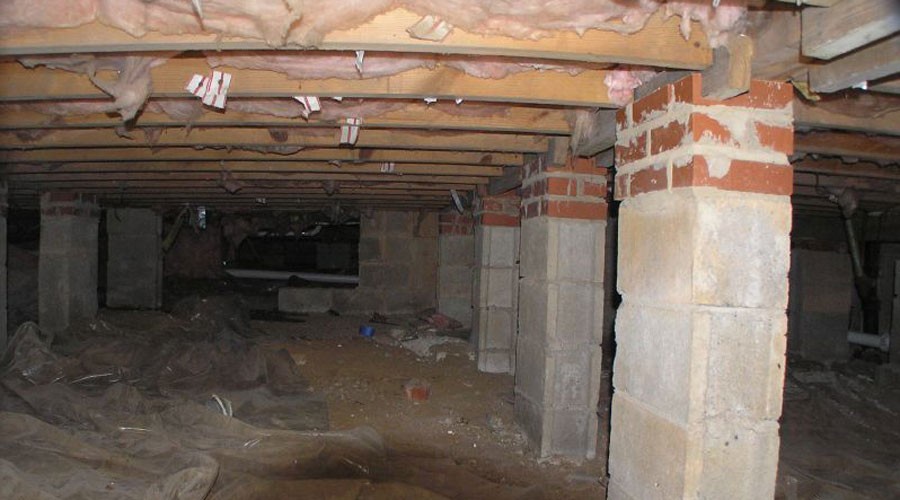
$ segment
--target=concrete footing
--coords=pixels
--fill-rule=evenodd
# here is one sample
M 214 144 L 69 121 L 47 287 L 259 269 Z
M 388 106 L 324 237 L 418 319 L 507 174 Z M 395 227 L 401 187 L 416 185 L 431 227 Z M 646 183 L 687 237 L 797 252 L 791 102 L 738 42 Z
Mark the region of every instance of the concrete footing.
M 163 270 L 161 244 L 162 221 L 160 216 L 151 210 L 145 209 L 111 209 L 106 211 L 106 223 L 108 238 L 106 305 L 113 308 L 154 309 L 161 307 L 162 301 Z
M 98 309 L 97 288 L 98 272 L 98 239 L 99 209 L 93 197 L 71 193 L 49 192 L 41 197 L 41 218 L 38 283 L 39 305 L 39 323 L 42 330 L 50 334 L 61 334 L 76 320 L 94 318 Z

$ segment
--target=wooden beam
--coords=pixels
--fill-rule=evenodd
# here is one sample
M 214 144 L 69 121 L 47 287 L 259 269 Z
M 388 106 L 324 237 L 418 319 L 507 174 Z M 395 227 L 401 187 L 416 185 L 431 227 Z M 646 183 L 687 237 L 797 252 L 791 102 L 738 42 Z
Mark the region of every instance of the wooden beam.
M 748 36 L 742 35 L 730 36 L 727 45 L 714 49 L 714 64 L 702 72 L 702 93 L 704 97 L 721 100 L 727 99 L 748 92 L 752 75 L 751 66 L 754 51 L 753 42 Z
M 796 10 L 760 10 L 747 12 L 748 32 L 755 45 L 752 66 L 753 78 L 779 81 L 794 79 L 805 80 L 805 62 L 800 59 L 801 41 L 801 15 Z
M 881 203 L 896 204 L 900 203 L 900 194 L 892 193 L 886 193 L 866 192 L 860 191 L 860 197 L 861 201 L 877 202 Z M 816 187 L 810 186 L 794 186 L 794 196 L 804 196 L 812 198 L 821 198 L 827 202 L 827 196 L 819 192 Z
M 415 69 L 387 77 L 349 80 L 336 78 L 316 80 L 291 80 L 286 75 L 272 71 L 239 69 L 224 66 L 216 68 L 233 74 L 228 98 L 290 97 L 299 94 L 323 97 L 332 96 L 387 99 L 414 99 L 435 98 L 449 100 L 460 98 L 469 101 L 507 102 L 550 105 L 614 107 L 604 80 L 608 72 L 604 70 L 587 70 L 577 75 L 554 71 L 528 71 L 509 75 L 501 79 L 476 78 L 452 68 L 442 66 L 435 69 Z M 0 63 L 0 101 L 68 100 L 83 99 L 110 99 L 107 95 L 93 85 L 85 75 L 42 67 L 28 69 L 15 62 Z M 151 70 L 153 85 L 152 97 L 190 97 L 184 87 L 195 73 L 207 74 L 210 70 L 204 57 L 173 59 Z
M 573 153 L 577 156 L 588 157 L 596 155 L 602 151 L 612 148 L 615 144 L 616 138 L 616 112 L 612 110 L 598 110 L 594 112 L 584 112 L 578 114 L 570 143 Z
M 845 188 L 852 188 L 859 191 L 866 191 L 883 193 L 900 194 L 900 184 L 894 180 L 889 180 L 866 178 L 837 176 L 831 175 L 819 175 L 815 173 L 807 172 L 795 173 L 794 184 L 798 186 L 813 186 Z
M 237 174 L 278 173 L 356 173 L 383 174 L 389 177 L 408 175 L 463 175 L 497 177 L 503 175 L 505 167 L 493 166 L 469 165 L 402 164 L 394 165 L 391 172 L 382 172 L 384 165 L 380 163 L 368 163 L 336 164 L 324 162 L 278 162 L 268 163 L 251 161 L 219 162 L 185 162 L 155 161 L 151 162 L 100 162 L 53 164 L 13 164 L 0 167 L 0 173 L 11 177 L 21 174 L 45 174 L 54 175 L 68 173 L 145 173 L 152 172 L 177 174 L 207 172 L 220 173 L 225 171 Z
M 522 165 L 524 156 L 519 153 L 396 150 L 355 148 L 315 148 L 303 149 L 291 154 L 276 154 L 235 149 L 196 149 L 186 146 L 170 148 L 151 149 L 140 147 L 108 148 L 88 149 L 90 148 L 15 150 L 0 150 L 0 163 L 44 163 L 63 164 L 71 162 L 141 162 L 164 161 L 178 162 L 193 161 L 245 161 L 264 162 L 276 164 L 280 162 L 306 162 L 337 161 L 350 163 L 357 162 L 373 162 L 494 165 Z
M 778 1 L 796 6 L 798 5 L 798 3 L 804 6 L 830 7 L 839 2 L 841 0 L 775 0 Z
M 23 174 L 10 177 L 10 182 L 22 183 L 33 182 L 45 185 L 71 185 L 72 190 L 87 183 L 113 187 L 127 185 L 143 185 L 150 182 L 154 186 L 165 186 L 169 183 L 177 183 L 171 185 L 176 188 L 178 182 L 187 185 L 200 185 L 206 183 L 219 184 L 220 176 L 216 173 L 189 173 L 179 174 L 157 173 L 101 173 Z M 321 182 L 326 180 L 358 182 L 455 184 L 488 184 L 490 178 L 483 176 L 433 175 L 407 176 L 396 176 L 368 174 L 300 173 L 293 174 L 272 173 L 242 173 L 233 175 L 236 180 L 249 182 L 256 181 L 262 186 L 283 187 L 290 187 L 292 182 Z
M 148 148 L 176 146 L 255 147 L 339 147 L 340 132 L 328 130 L 316 136 L 303 129 L 281 129 L 274 139 L 268 130 L 252 128 L 224 128 L 220 129 L 192 129 L 189 134 L 183 129 L 162 129 L 157 139 L 150 145 L 138 130 L 134 134 L 135 139 L 121 137 L 112 129 L 72 129 L 54 130 L 48 135 L 32 141 L 23 139 L 12 133 L 0 133 L 0 149 L 123 147 L 141 147 Z M 376 148 L 467 151 L 531 152 L 544 152 L 548 146 L 548 139 L 541 136 L 506 134 L 401 131 L 385 130 L 367 130 L 363 125 L 355 148 Z
M 410 103 L 404 108 L 364 119 L 366 128 L 376 129 L 380 128 L 530 133 L 549 135 L 566 135 L 572 132 L 567 119 L 567 111 L 559 108 L 479 104 L 487 113 L 496 108 L 490 116 L 446 113 L 437 108 L 420 103 Z M 190 121 L 174 119 L 163 113 L 142 112 L 136 123 L 143 127 L 259 127 L 336 128 L 342 124 L 337 120 L 321 120 L 314 113 L 308 121 L 297 118 L 286 118 L 262 114 L 237 112 L 229 109 L 223 112 L 204 111 L 200 116 Z M 75 115 L 60 117 L 48 115 L 37 111 L 15 110 L 0 112 L 0 129 L 63 128 L 101 128 L 118 127 L 123 124 L 120 117 L 107 114 Z
M 816 102 L 797 97 L 793 103 L 795 129 L 809 128 L 847 130 L 889 135 L 900 135 L 900 97 L 868 92 L 854 91 L 832 96 L 824 96 L 823 100 Z
M 851 163 L 845 163 L 838 159 L 817 159 L 806 158 L 791 163 L 796 172 L 819 174 L 827 176 L 858 177 L 896 181 L 900 181 L 900 169 L 882 167 L 876 164 L 863 162 Z
M 505 167 L 503 170 L 503 176 L 492 178 L 488 184 L 487 191 L 489 195 L 496 195 L 504 193 L 520 186 L 522 182 L 522 167 Z
M 471 34 L 456 28 L 441 43 L 416 39 L 407 35 L 405 30 L 420 20 L 420 15 L 401 9 L 397 9 L 381 15 L 356 28 L 331 32 L 313 47 L 299 45 L 290 41 L 281 49 L 358 50 L 519 57 L 523 58 L 604 63 L 621 63 L 691 69 L 701 69 L 710 63 L 709 47 L 702 29 L 695 22 L 689 39 L 683 39 L 679 29 L 680 18 L 674 16 L 664 21 L 661 11 L 653 16 L 642 29 L 632 34 L 620 34 L 613 31 L 589 30 L 581 35 L 574 32 L 558 32 L 533 40 Z M 274 50 L 263 41 L 215 35 L 165 35 L 150 32 L 138 39 L 116 29 L 94 22 L 88 25 L 63 29 L 6 30 L 0 33 L 0 55 L 11 55 L 155 51 L 230 50 Z
M 900 72 L 900 35 L 859 50 L 825 64 L 809 67 L 809 81 L 811 89 L 816 92 L 833 92 L 852 87 L 861 83 L 879 79 Z M 900 6 L 896 9 L 900 12 Z
M 900 31 L 900 11 L 895 0 L 843 0 L 828 8 L 807 8 L 802 11 L 802 55 L 809 57 L 830 60 Z
M 884 79 L 868 86 L 869 90 L 871 91 L 894 94 L 900 94 L 900 77 L 896 78 L 892 78 Z
M 810 132 L 805 134 L 795 133 L 795 151 L 868 160 L 897 162 L 900 157 L 900 137 L 888 136 L 868 136 L 861 134 L 834 132 Z

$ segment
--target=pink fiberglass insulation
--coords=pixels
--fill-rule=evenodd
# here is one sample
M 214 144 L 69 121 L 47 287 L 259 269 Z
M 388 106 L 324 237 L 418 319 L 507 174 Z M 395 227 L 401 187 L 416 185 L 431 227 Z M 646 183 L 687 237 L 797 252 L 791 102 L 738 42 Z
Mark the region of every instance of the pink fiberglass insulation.
M 222 66 L 243 69 L 269 70 L 285 74 L 292 79 L 325 79 L 329 78 L 360 79 L 385 77 L 420 68 L 432 69 L 439 65 L 450 67 L 475 77 L 499 79 L 512 74 L 536 70 L 559 71 L 574 75 L 598 66 L 585 63 L 572 63 L 564 65 L 553 64 L 545 61 L 527 62 L 514 58 L 466 56 L 442 56 L 430 54 L 365 53 L 361 71 L 356 67 L 356 53 L 306 52 L 292 55 L 259 53 L 229 54 L 206 53 L 208 64 L 215 69 Z
M 701 2 L 697 0 L 671 0 L 665 4 L 665 16 L 677 15 L 682 18 L 680 28 L 683 36 L 689 39 L 691 31 L 691 21 L 698 21 L 704 29 L 712 47 L 724 45 L 730 32 L 741 28 L 745 20 L 746 8 L 746 0 L 722 0 L 718 7 L 712 7 L 711 2 Z
M 650 79 L 657 73 L 651 70 L 635 69 L 616 69 L 608 73 L 603 82 L 608 86 L 608 94 L 612 102 L 618 105 L 624 105 L 632 100 L 634 89 Z
M 590 29 L 612 30 L 627 33 L 638 31 L 661 6 L 666 5 L 666 13 L 698 20 L 709 33 L 712 41 L 738 23 L 745 10 L 746 0 L 723 0 L 723 6 L 713 9 L 711 0 L 672 0 L 667 4 L 661 0 L 312 0 L 158 0 L 152 2 L 143 0 L 6 0 L 0 8 L 0 27 L 67 27 L 80 25 L 96 20 L 140 37 L 152 31 L 165 34 L 212 33 L 265 40 L 270 46 L 291 43 L 314 46 L 325 34 L 338 29 L 352 28 L 394 8 L 402 7 L 422 15 L 434 15 L 463 30 L 477 34 L 495 34 L 524 39 L 535 39 L 551 35 L 554 30 L 569 30 L 582 33 Z
M 105 93 L 113 97 L 114 102 L 107 102 L 101 112 L 118 112 L 124 121 L 130 121 L 141 110 L 152 91 L 152 80 L 150 72 L 152 68 L 165 62 L 167 57 L 153 57 L 131 56 L 120 57 L 108 56 L 97 57 L 89 55 L 85 56 L 74 55 L 70 57 L 38 57 L 19 59 L 20 63 L 27 67 L 44 66 L 84 74 L 88 76 L 93 84 Z M 108 70 L 116 71 L 116 80 L 107 80 L 98 76 L 96 73 Z

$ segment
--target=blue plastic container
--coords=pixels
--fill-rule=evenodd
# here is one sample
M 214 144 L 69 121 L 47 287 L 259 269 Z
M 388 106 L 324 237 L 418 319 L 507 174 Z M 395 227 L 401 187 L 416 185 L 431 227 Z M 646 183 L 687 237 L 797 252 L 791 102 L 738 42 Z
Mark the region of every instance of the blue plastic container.
M 371 337 L 374 335 L 375 331 L 374 327 L 373 327 L 369 325 L 361 325 L 359 329 L 359 333 L 364 337 Z

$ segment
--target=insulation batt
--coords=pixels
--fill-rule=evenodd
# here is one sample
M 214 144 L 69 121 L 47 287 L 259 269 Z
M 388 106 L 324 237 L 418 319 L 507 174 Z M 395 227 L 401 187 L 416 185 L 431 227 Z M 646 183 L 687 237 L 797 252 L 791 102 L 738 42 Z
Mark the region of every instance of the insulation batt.
M 357 70 L 355 53 L 334 53 L 312 52 L 294 55 L 244 54 L 226 54 L 206 53 L 208 63 L 212 68 L 225 67 L 243 69 L 268 70 L 282 73 L 293 79 L 325 79 L 329 78 L 360 79 L 385 77 L 420 68 L 433 69 L 439 65 L 450 67 L 474 77 L 500 79 L 512 74 L 536 70 L 565 72 L 574 76 L 588 69 L 602 67 L 595 64 L 579 63 L 560 65 L 547 62 L 525 62 L 515 58 L 452 56 L 441 56 L 430 54 L 366 53 L 362 71 Z
M 394 8 L 404 8 L 423 16 L 434 15 L 463 30 L 476 34 L 508 36 L 523 39 L 536 39 L 552 35 L 554 30 L 572 30 L 580 34 L 590 29 L 612 30 L 625 33 L 637 32 L 654 13 L 664 6 L 666 15 L 679 15 L 700 21 L 712 41 L 718 43 L 726 32 L 743 16 L 747 0 L 724 0 L 718 9 L 712 8 L 710 0 L 673 0 L 667 3 L 660 0 L 309 0 L 201 0 L 203 18 L 188 0 L 5 0 L 0 7 L 0 27 L 7 29 L 19 27 L 72 27 L 96 20 L 139 37 L 151 32 L 167 34 L 210 33 L 261 39 L 274 46 L 287 44 L 316 45 L 328 32 L 355 27 Z
M 108 56 L 100 57 L 76 55 L 69 57 L 20 58 L 20 63 L 29 68 L 40 66 L 80 73 L 87 75 L 95 86 L 115 99 L 112 103 L 107 103 L 101 112 L 118 112 L 124 121 L 132 120 L 142 108 L 152 92 L 152 81 L 150 70 L 154 67 L 164 63 L 169 57 L 153 57 L 131 56 L 120 57 Z M 97 72 L 109 70 L 117 73 L 116 80 L 107 80 L 98 76 Z
M 656 71 L 639 69 L 617 69 L 608 73 L 603 82 L 608 86 L 608 94 L 613 103 L 620 105 L 624 105 L 631 101 L 633 97 L 633 90 L 656 75 Z

